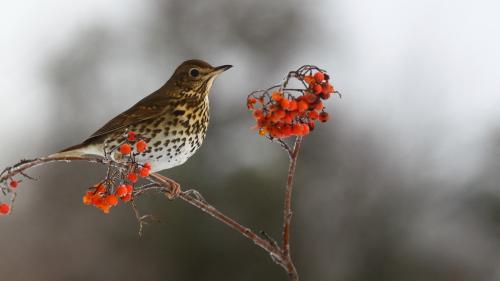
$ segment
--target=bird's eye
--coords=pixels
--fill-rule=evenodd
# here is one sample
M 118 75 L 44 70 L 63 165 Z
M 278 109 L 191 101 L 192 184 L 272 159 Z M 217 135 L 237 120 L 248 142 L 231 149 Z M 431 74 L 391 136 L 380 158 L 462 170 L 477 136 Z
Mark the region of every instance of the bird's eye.
M 199 70 L 195 68 L 191 68 L 193 69 L 190 69 L 189 74 L 191 77 L 198 77 L 200 74 Z

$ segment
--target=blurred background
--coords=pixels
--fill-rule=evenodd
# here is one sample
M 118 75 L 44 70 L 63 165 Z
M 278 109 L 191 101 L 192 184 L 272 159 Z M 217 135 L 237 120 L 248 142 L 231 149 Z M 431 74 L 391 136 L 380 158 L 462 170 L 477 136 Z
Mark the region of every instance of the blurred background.
M 279 147 L 257 136 L 250 128 L 252 119 L 245 106 L 245 96 L 251 91 L 279 82 L 285 73 L 304 64 L 314 64 L 328 70 L 343 98 L 331 98 L 326 105 L 333 118 L 306 138 L 299 160 L 295 190 L 292 252 L 302 280 L 437 280 L 500 280 L 500 112 L 497 107 L 500 100 L 498 19 L 499 4 L 493 1 L 394 1 L 319 1 L 216 0 L 194 1 L 103 1 L 10 0 L 0 2 L 0 126 L 2 130 L 0 163 L 3 168 L 23 158 L 45 155 L 82 141 L 103 123 L 162 85 L 181 61 L 190 58 L 202 58 L 215 65 L 230 64 L 236 66 L 217 80 L 211 93 L 211 123 L 205 144 L 185 165 L 162 173 L 179 181 L 185 188 L 196 188 L 214 205 L 256 231 L 263 230 L 278 239 L 281 230 L 282 198 L 288 160 Z M 97 165 L 75 163 L 49 165 L 31 171 L 40 181 L 22 183 L 12 216 L 0 218 L 0 277 L 9 280 L 288 280 L 284 272 L 261 250 L 229 228 L 181 201 L 169 201 L 158 195 L 143 196 L 138 203 L 143 213 L 150 213 L 162 221 L 148 225 L 141 239 L 132 209 L 122 204 L 107 215 L 80 202 L 86 188 L 100 179 L 105 171 Z

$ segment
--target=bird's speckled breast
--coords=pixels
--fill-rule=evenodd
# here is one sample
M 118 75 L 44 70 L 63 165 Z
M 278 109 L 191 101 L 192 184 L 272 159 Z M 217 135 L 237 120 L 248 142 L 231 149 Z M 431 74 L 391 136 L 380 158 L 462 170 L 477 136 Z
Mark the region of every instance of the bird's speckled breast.
M 201 102 L 177 103 L 174 102 L 171 107 L 167 109 L 165 113 L 155 119 L 133 125 L 128 129 L 134 131 L 139 135 L 149 139 L 148 145 L 148 149 L 144 152 L 136 156 L 136 160 L 140 163 L 149 162 L 152 166 L 152 171 L 158 171 L 174 167 L 182 164 L 188 160 L 197 150 L 201 146 L 206 135 L 209 119 L 209 105 L 208 96 Z M 118 138 L 117 141 L 110 141 L 107 146 L 112 149 L 121 143 L 126 138 Z

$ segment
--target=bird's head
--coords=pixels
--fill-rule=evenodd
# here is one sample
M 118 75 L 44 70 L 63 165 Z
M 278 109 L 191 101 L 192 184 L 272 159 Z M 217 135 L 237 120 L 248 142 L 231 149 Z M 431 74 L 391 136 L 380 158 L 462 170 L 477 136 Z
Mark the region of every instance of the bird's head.
M 170 87 L 175 87 L 180 89 L 181 95 L 189 97 L 197 97 L 204 98 L 208 93 L 212 85 L 214 79 L 220 74 L 232 67 L 232 65 L 225 65 L 214 67 L 206 62 L 198 59 L 184 61 L 181 65 L 179 65 L 172 76 L 167 83 Z

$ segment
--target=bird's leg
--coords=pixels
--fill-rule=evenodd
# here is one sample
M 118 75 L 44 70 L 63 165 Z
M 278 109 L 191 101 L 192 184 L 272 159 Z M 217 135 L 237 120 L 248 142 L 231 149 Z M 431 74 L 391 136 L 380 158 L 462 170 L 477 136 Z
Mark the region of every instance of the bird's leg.
M 170 186 L 170 191 L 164 193 L 169 200 L 172 200 L 176 198 L 180 195 L 181 191 L 180 184 L 173 180 L 160 174 L 156 173 L 155 172 L 155 177 L 169 184 Z

